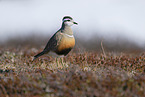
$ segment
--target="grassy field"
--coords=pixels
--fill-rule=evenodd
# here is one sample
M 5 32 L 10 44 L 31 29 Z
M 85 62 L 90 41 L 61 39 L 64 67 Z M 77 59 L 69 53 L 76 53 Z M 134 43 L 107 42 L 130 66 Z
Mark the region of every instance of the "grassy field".
M 47 56 L 40 57 L 36 61 L 32 62 L 33 56 L 42 50 L 43 47 L 40 47 L 29 45 L 22 44 L 24 45 L 11 46 L 13 45 L 5 46 L 0 46 L 0 96 L 3 97 L 22 97 L 20 96 L 27 97 L 128 97 L 145 97 L 145 55 L 144 51 L 124 53 L 122 52 L 113 52 L 105 51 L 106 55 L 102 54 L 101 50 L 99 51 L 91 50 L 93 51 L 84 50 L 76 48 L 71 51 L 63 60 L 63 64 L 59 58 L 58 60 L 58 64 L 54 58 Z

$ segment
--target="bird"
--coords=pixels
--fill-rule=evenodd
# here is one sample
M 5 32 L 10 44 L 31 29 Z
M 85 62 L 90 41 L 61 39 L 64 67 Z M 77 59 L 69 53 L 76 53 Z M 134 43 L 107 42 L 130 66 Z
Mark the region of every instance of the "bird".
M 62 20 L 62 24 L 60 29 L 51 37 L 43 50 L 43 51 L 34 56 L 34 57 L 33 61 L 39 57 L 45 54 L 48 55 L 49 55 L 56 58 L 61 57 L 63 57 L 67 55 L 72 49 L 75 45 L 75 40 L 72 29 L 71 30 L 71 26 L 75 24 L 78 25 L 78 23 L 74 21 L 72 17 L 70 16 L 64 16 Z

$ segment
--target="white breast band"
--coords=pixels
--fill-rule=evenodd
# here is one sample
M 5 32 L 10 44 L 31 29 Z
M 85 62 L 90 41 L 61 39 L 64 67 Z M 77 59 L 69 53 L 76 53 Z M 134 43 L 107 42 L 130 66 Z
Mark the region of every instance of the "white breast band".
M 64 33 L 64 34 L 69 37 L 73 37 L 75 36 Z

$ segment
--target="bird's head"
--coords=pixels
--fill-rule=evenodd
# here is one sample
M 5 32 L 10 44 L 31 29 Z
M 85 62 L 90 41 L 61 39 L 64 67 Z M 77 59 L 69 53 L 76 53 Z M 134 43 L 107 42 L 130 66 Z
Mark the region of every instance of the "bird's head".
M 64 16 L 62 20 L 63 22 L 66 26 L 72 26 L 74 24 L 79 24 L 75 22 L 74 22 L 73 18 L 69 16 L 65 16 L 65 18 Z

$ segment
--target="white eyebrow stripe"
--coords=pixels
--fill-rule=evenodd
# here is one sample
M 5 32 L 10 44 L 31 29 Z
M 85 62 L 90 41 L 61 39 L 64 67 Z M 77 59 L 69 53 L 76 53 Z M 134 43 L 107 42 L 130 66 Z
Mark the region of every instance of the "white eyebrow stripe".
M 70 20 L 72 19 L 67 18 L 62 21 Z
M 71 35 L 64 33 L 66 36 L 73 38 L 74 36 L 75 35 Z

